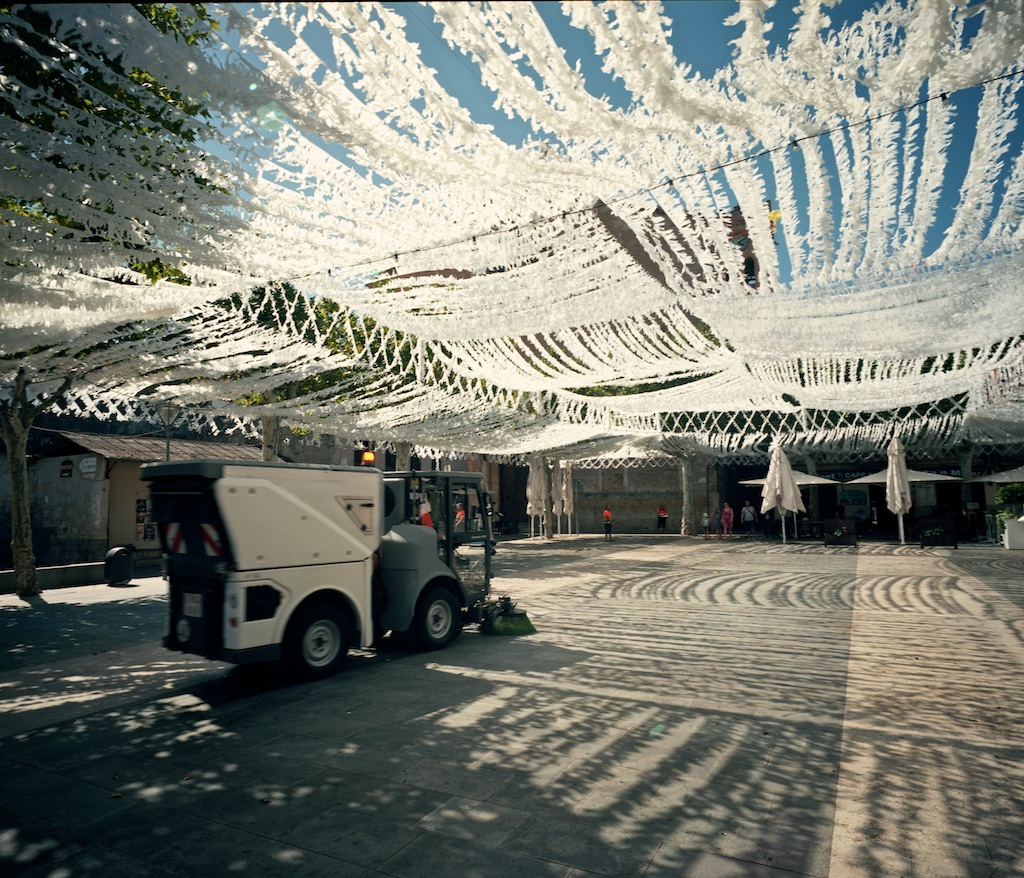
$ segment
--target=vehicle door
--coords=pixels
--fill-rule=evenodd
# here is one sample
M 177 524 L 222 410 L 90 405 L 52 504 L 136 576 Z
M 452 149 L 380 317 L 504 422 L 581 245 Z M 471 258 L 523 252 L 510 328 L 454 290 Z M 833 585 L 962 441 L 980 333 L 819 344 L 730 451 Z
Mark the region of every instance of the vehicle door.
M 455 480 L 451 483 L 453 567 L 467 596 L 469 606 L 488 593 L 490 580 L 490 562 L 492 546 L 491 533 L 484 495 L 479 482 Z

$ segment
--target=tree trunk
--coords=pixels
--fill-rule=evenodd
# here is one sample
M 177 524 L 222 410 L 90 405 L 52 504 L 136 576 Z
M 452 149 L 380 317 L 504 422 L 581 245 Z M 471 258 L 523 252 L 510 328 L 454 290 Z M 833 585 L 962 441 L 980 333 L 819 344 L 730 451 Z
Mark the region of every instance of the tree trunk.
M 808 493 L 808 502 L 806 512 L 808 520 L 820 520 L 819 490 L 819 486 L 810 486 Z M 804 457 L 806 473 L 817 476 L 817 470 L 816 461 L 808 455 Z
M 960 466 L 961 490 L 961 508 L 965 514 L 972 495 L 972 487 L 971 482 L 973 474 L 973 446 L 966 445 L 958 449 L 958 461 Z
M 2 433 L 6 448 L 8 466 L 11 479 L 12 517 L 12 537 L 11 544 L 16 583 L 16 594 L 21 597 L 35 596 L 41 593 L 33 548 L 27 461 L 27 442 L 28 430 L 21 428 L 17 422 L 4 418 Z
M 28 379 L 25 367 L 20 367 L 9 400 L 0 400 L 0 438 L 4 440 L 11 480 L 12 514 L 12 553 L 16 584 L 16 594 L 21 597 L 35 596 L 41 593 L 32 542 L 32 532 L 27 460 L 27 444 L 30 427 L 38 413 L 50 407 L 67 393 L 73 380 L 70 376 L 64 378 L 54 394 L 30 401 L 27 393 Z
M 275 415 L 262 415 L 260 419 L 262 440 L 262 460 L 267 461 L 276 461 L 278 456 L 278 446 L 280 427 L 280 417 Z

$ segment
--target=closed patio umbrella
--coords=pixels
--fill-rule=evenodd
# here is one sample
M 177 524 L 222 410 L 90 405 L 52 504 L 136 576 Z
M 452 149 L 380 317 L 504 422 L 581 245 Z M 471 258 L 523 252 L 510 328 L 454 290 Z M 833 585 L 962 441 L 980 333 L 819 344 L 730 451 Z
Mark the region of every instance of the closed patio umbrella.
M 791 470 L 796 483 L 802 488 L 807 487 L 817 487 L 830 485 L 838 487 L 843 483 L 836 480 L 810 474 L 797 470 Z M 763 486 L 766 481 L 765 477 L 760 479 L 754 479 L 740 480 L 738 483 L 742 485 L 759 485 Z M 795 513 L 794 511 L 794 528 L 796 528 Z
M 541 457 L 532 457 L 529 462 L 529 472 L 527 484 L 527 514 L 530 518 L 530 536 L 534 536 L 534 518 L 539 516 L 543 522 L 550 491 L 546 462 Z
M 900 541 L 905 542 L 904 536 L 903 515 L 909 510 L 911 505 L 909 484 L 917 482 L 960 481 L 958 477 L 937 474 L 913 470 L 906 467 L 902 443 L 895 436 L 889 446 L 890 465 L 884 470 L 846 482 L 845 484 L 886 484 L 886 506 L 898 516 Z M 895 491 L 902 489 L 895 476 L 890 477 L 890 473 L 895 465 L 893 461 L 893 442 L 898 444 L 897 455 L 902 453 L 902 478 L 905 478 L 906 498 L 902 512 L 898 511 L 901 503 Z M 891 477 L 893 488 L 889 489 Z
M 557 533 L 561 534 L 561 518 L 564 514 L 567 518 L 567 532 L 572 533 L 571 521 L 574 510 L 574 504 L 570 464 L 565 462 L 557 462 L 548 472 L 548 477 L 552 502 L 552 512 L 555 521 Z
M 783 543 L 786 543 L 785 512 L 789 510 L 794 512 L 805 511 L 799 488 L 789 461 L 780 444 L 772 446 L 769 468 L 762 489 L 762 500 L 761 513 L 764 514 L 775 507 L 781 511 Z
M 572 517 L 575 511 L 574 506 L 574 491 L 571 462 L 563 462 L 561 468 L 562 490 L 562 511 L 567 517 L 567 532 L 572 534 Z
M 888 464 L 886 476 L 886 504 L 890 511 L 898 516 L 899 537 L 901 544 L 905 544 L 904 515 L 911 508 L 912 499 L 904 446 L 898 437 L 894 436 L 887 447 L 888 459 Z

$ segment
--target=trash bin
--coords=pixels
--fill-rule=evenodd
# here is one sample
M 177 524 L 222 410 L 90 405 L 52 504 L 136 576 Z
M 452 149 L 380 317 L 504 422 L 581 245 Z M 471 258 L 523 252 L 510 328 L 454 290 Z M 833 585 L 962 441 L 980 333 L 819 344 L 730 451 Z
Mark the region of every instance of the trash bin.
M 134 546 L 118 546 L 109 550 L 105 557 L 104 578 L 108 585 L 126 585 L 132 579 L 134 563 L 133 555 Z

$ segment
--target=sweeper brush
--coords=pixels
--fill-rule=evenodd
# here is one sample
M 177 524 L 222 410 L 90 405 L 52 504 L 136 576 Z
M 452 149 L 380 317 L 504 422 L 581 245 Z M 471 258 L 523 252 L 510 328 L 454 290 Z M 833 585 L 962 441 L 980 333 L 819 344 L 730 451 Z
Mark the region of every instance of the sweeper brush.
M 486 617 L 480 624 L 480 632 L 486 634 L 512 636 L 519 636 L 535 633 L 536 629 L 529 619 L 525 611 L 517 608 L 508 595 L 503 595 L 496 603 L 491 614 Z

